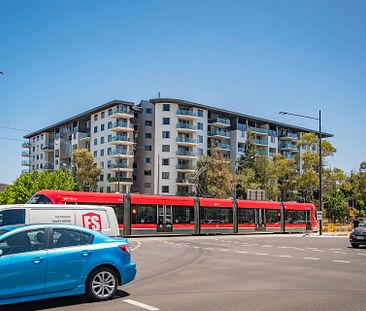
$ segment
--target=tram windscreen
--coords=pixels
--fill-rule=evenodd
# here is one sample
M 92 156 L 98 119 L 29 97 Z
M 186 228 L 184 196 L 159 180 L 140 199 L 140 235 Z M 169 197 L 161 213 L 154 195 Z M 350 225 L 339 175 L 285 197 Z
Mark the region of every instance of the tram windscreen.
M 42 194 L 34 194 L 27 202 L 27 204 L 52 204 L 51 200 L 46 196 Z

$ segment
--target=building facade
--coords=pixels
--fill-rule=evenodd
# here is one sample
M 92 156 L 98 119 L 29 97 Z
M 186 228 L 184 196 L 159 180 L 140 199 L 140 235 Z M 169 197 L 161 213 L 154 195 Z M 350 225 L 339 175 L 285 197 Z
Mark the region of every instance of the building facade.
M 30 170 L 50 170 L 62 168 L 72 169 L 72 150 L 87 148 L 92 154 L 96 163 L 102 170 L 97 190 L 103 192 L 135 192 L 151 194 L 184 195 L 193 195 L 196 191 L 192 178 L 199 157 L 210 154 L 212 147 L 216 147 L 229 162 L 234 172 L 238 159 L 243 154 L 248 128 L 254 135 L 254 142 L 257 154 L 271 157 L 278 153 L 288 158 L 294 158 L 296 154 L 300 155 L 307 150 L 297 148 L 296 143 L 302 133 L 315 132 L 309 129 L 195 103 L 178 99 L 161 98 L 157 99 L 143 100 L 136 106 L 131 102 L 116 100 L 25 136 L 29 140 L 23 143 L 25 150 L 21 155 L 27 159 L 21 163 Z M 332 134 L 323 133 L 324 138 Z

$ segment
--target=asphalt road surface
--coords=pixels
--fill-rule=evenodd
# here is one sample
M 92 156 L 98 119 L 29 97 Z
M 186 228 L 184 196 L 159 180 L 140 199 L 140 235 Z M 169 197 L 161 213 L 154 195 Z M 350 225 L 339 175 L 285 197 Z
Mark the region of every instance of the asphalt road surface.
M 160 310 L 178 311 L 189 310 L 207 311 L 220 310 L 244 310 L 257 311 L 276 310 L 317 311 L 330 310 L 335 311 L 366 310 L 366 248 L 354 249 L 350 247 L 346 237 L 325 237 L 294 235 L 261 235 L 259 236 L 213 236 L 191 237 L 163 237 L 130 239 L 133 260 L 137 262 L 138 272 L 136 280 L 130 284 L 121 288 L 113 300 L 100 303 L 90 303 L 81 297 L 70 297 L 8 306 L 0 310 L 100 310 L 149 311 Z

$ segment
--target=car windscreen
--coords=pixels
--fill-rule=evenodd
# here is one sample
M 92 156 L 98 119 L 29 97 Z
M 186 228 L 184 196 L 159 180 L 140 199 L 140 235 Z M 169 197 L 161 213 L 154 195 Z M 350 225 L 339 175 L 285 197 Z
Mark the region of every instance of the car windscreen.
M 0 226 L 12 225 L 17 224 L 24 224 L 25 222 L 25 209 L 10 209 L 8 210 L 4 210 L 0 211 Z
M 46 196 L 42 194 L 35 194 L 28 200 L 27 204 L 52 204 L 51 200 Z

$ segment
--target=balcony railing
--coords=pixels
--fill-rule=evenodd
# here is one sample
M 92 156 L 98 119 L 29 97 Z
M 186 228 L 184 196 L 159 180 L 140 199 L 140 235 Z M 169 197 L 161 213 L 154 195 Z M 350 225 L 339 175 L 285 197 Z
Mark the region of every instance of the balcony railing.
M 178 150 L 176 153 L 178 156 L 191 156 L 193 157 L 197 156 L 197 152 L 193 151 Z
M 119 142 L 117 141 L 126 142 L 134 142 L 133 139 L 133 138 L 126 136 L 120 135 L 116 135 L 118 136 L 113 136 L 111 141 L 114 142 Z
M 199 128 L 195 125 L 186 123 L 177 123 L 176 127 L 178 128 L 185 129 L 196 130 Z
M 185 170 L 194 170 L 193 166 L 188 164 L 177 164 L 176 167 L 176 169 Z
M 90 132 L 86 133 L 81 132 L 79 135 L 80 139 L 86 139 L 91 138 L 91 136 Z
M 250 130 L 254 132 L 268 134 L 268 130 L 263 128 L 261 128 L 250 126 Z
M 278 136 L 278 132 L 274 130 L 268 130 L 268 135 L 277 137 Z
M 132 183 L 133 181 L 133 179 L 129 177 L 109 177 L 108 180 L 108 182 L 125 182 Z
M 118 113 L 122 114 L 126 114 L 132 116 L 134 116 L 134 112 L 130 110 L 127 108 L 117 108 L 112 111 L 112 115 L 114 114 L 118 114 Z
M 112 128 L 116 128 L 118 127 L 125 128 L 129 128 L 133 129 L 134 127 L 134 125 L 130 123 L 126 122 L 120 122 L 116 121 L 118 122 L 113 122 L 112 124 Z
M 210 135 L 213 136 L 217 135 L 218 136 L 229 137 L 230 139 L 231 133 L 231 132 L 227 130 L 222 130 L 215 128 L 211 128 Z
M 255 139 L 252 141 L 256 144 L 261 145 L 267 145 L 268 143 L 268 141 L 266 140 L 259 139 Z
M 230 145 L 228 144 L 217 142 L 213 142 L 209 145 L 212 149 L 213 146 L 219 149 L 230 150 Z
M 21 160 L 21 165 L 24 166 L 30 166 L 30 162 L 25 160 L 23 160 L 22 162 Z
M 194 192 L 178 191 L 177 191 L 176 195 L 181 196 L 194 196 L 197 194 Z
M 279 147 L 282 149 L 293 149 L 298 150 L 298 149 L 297 145 L 289 142 L 283 142 L 279 144 Z
M 192 184 L 192 181 L 186 178 L 182 178 L 178 177 L 176 180 L 177 183 Z
M 281 138 L 289 138 L 297 140 L 299 139 L 299 135 L 295 133 L 286 132 L 282 132 L 280 135 Z
M 46 164 L 42 167 L 44 170 L 48 170 L 53 171 L 54 169 L 54 165 L 49 163 Z
M 23 142 L 22 145 L 23 148 L 30 148 L 31 146 L 32 145 L 28 142 Z
M 179 137 L 179 135 L 176 139 L 176 142 L 187 143 L 197 144 L 198 142 L 198 140 L 194 138 L 186 137 Z
M 49 144 L 45 144 L 42 148 L 42 150 L 53 150 L 54 148 L 54 144 L 48 143 Z
M 238 150 L 239 153 L 244 153 L 245 152 L 245 148 L 239 147 Z
M 110 163 L 109 165 L 108 163 L 108 168 L 111 169 L 133 169 L 133 166 L 131 164 L 125 163 L 113 164 L 115 163 Z
M 258 156 L 262 156 L 263 155 L 267 156 L 268 155 L 268 151 L 266 150 L 257 150 L 256 153 Z
M 209 119 L 209 121 L 207 122 L 212 123 L 217 123 L 230 126 L 230 123 L 231 125 L 230 119 L 220 118 L 221 117 L 218 117 L 214 118 Z
M 133 151 L 128 150 L 112 149 L 112 151 L 108 154 L 111 155 L 118 155 L 116 156 L 120 155 L 123 156 L 121 155 L 126 155 L 133 156 L 134 155 Z
M 30 152 L 26 151 L 23 151 L 21 154 L 21 156 L 26 157 L 30 157 L 31 156 Z
M 198 117 L 198 114 L 196 112 L 189 110 L 178 109 L 176 112 L 177 115 L 189 116 L 194 117 Z
M 245 124 L 242 124 L 238 123 L 237 129 L 240 130 L 244 131 L 248 128 L 247 127 Z

